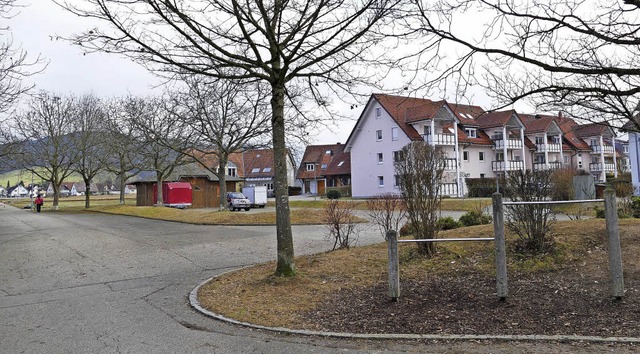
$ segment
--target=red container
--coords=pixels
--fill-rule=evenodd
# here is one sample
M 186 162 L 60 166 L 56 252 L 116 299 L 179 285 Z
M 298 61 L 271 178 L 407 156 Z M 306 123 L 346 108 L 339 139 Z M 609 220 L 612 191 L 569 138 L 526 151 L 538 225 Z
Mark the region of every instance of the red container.
M 190 207 L 192 204 L 192 188 L 190 183 L 184 182 L 163 182 L 163 205 L 165 206 L 183 208 Z M 154 204 L 157 204 L 157 184 L 154 184 Z

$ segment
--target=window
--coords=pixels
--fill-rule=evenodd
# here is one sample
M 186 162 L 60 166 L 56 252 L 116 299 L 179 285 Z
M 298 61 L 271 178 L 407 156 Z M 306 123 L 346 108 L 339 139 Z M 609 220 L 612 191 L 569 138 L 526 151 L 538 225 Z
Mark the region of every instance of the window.
M 480 162 L 484 162 L 485 160 L 485 156 L 484 152 L 479 152 L 479 153 L 478 157 Z
M 341 167 L 344 163 L 344 161 L 340 161 L 337 166 L 337 167 Z
M 431 129 L 430 125 L 427 125 L 423 126 L 423 135 L 431 135 Z
M 402 150 L 396 150 L 398 151 L 393 151 L 393 158 L 394 162 L 397 162 L 402 160 L 403 158 L 403 154 Z
M 327 164 L 325 163 L 321 165 L 321 169 L 327 169 Z
M 485 178 L 485 173 L 481 173 L 480 176 L 480 178 Z
M 251 171 L 251 173 L 258 173 L 260 172 L 260 168 L 253 168 Z
M 595 146 L 599 145 L 597 143 L 597 139 L 591 139 L 590 142 L 590 146 Z
M 624 153 L 629 153 L 629 147 L 628 145 L 624 145 L 623 148 Z
M 392 127 L 391 129 L 392 141 L 397 141 L 398 139 L 398 127 Z
M 227 170 L 227 175 L 234 177 L 237 177 L 237 168 L 235 167 L 229 167 Z
M 545 160 L 544 155 L 540 154 L 536 154 L 534 157 L 534 162 L 539 164 L 544 163 L 545 163 Z
M 267 183 L 266 186 L 267 186 L 267 190 L 272 190 L 274 189 L 273 184 L 274 183 Z
M 376 107 L 375 110 L 375 114 L 376 118 L 381 118 L 381 107 Z
M 382 139 L 382 130 L 377 130 L 376 133 L 376 139 L 377 141 L 381 141 Z
M 477 138 L 477 130 L 474 128 L 465 128 L 465 133 L 468 137 L 473 138 Z
M 564 156 L 564 164 L 568 164 L 569 162 L 569 156 Z
M 560 144 L 560 136 L 554 136 L 553 139 L 553 143 L 556 144 Z
M 399 175 L 394 175 L 394 187 L 398 188 L 400 185 L 400 180 Z
M 463 151 L 463 161 L 468 162 L 469 160 L 469 151 Z
M 496 155 L 496 161 L 504 161 L 504 153 L 502 152 L 497 152 Z M 481 155 L 482 153 L 481 161 L 484 161 L 484 153 L 480 152 Z
M 378 187 L 384 187 L 384 177 L 382 176 L 378 176 Z
M 535 139 L 535 144 L 540 145 L 544 144 L 544 137 L 542 136 L 536 136 Z
M 309 171 L 315 171 L 315 164 L 313 163 L 306 163 L 306 170 Z
M 377 160 L 378 164 L 382 164 L 383 162 L 383 153 L 377 153 Z
M 263 168 L 263 172 L 266 173 L 267 173 L 271 172 L 271 168 L 269 167 L 265 167 L 267 168 Z

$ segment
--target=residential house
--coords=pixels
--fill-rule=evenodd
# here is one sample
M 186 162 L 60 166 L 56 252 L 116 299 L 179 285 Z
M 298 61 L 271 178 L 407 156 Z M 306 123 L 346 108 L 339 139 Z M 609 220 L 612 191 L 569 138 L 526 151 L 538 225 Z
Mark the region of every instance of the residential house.
M 635 196 L 640 196 L 640 115 L 635 117 L 635 121 L 629 121 L 623 126 L 623 130 L 628 133 L 628 145 L 629 157 L 631 168 L 632 181 L 634 193 Z
M 618 174 L 616 153 L 614 148 L 616 136 L 615 132 L 610 126 L 603 124 L 593 124 L 578 125 L 574 126 L 573 130 L 576 136 L 586 142 L 590 147 L 589 155 L 587 159 L 589 171 L 597 182 L 606 182 L 606 174 L 613 174 L 616 178 Z
M 273 149 L 252 149 L 233 153 L 229 157 L 229 161 L 227 165 L 227 175 L 244 179 L 243 186 L 266 186 L 271 195 L 274 189 L 275 169 Z M 293 186 L 295 182 L 295 164 L 291 155 L 288 152 L 286 161 L 287 173 L 287 182 L 289 186 Z
M 509 162 L 509 156 L 517 156 L 508 146 L 506 155 L 504 147 L 493 141 L 481 128 L 481 124 L 491 128 L 491 116 L 479 121 L 476 119 L 486 113 L 481 107 L 468 105 L 452 104 L 442 101 L 378 94 L 374 94 L 370 98 L 347 141 L 345 151 L 351 154 L 352 193 L 354 197 L 368 197 L 381 193 L 399 193 L 398 182 L 395 174 L 393 162 L 399 157 L 399 152 L 404 146 L 413 141 L 424 141 L 443 152 L 447 158 L 444 179 L 440 186 L 442 195 L 462 196 L 464 192 L 464 178 L 494 177 L 495 171 L 508 171 L 515 167 L 524 168 L 523 163 L 504 163 L 505 156 Z M 506 115 L 506 121 L 515 124 L 507 130 L 495 127 L 506 136 L 510 136 L 512 130 L 521 128 L 516 118 Z M 500 136 L 495 136 L 497 142 Z
M 18 184 L 7 189 L 7 196 L 11 198 L 20 198 L 27 197 L 29 196 L 29 192 L 27 188 L 26 189 L 22 183 L 18 183 Z
M 313 145 L 307 146 L 297 173 L 296 178 L 302 182 L 303 193 L 323 195 L 327 187 L 334 188 L 339 188 L 345 196 L 350 194 L 349 188 L 351 184 L 351 162 L 350 153 L 344 151 L 345 145 L 338 143 L 327 145 Z M 380 160 L 379 163 L 384 162 Z
M 71 187 L 73 186 L 73 182 L 62 182 L 59 189 L 59 195 L 62 197 L 68 197 L 71 193 Z M 47 186 L 46 193 L 47 196 L 53 196 L 54 192 L 53 187 L 53 185 L 50 181 Z

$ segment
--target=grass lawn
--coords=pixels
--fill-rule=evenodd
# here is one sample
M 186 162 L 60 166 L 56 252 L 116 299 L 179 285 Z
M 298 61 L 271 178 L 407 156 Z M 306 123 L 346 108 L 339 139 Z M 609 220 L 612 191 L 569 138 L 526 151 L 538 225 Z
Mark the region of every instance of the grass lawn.
M 389 314 L 373 319 L 366 307 L 372 312 L 392 306 L 387 297 L 387 246 L 385 243 L 296 258 L 297 277 L 288 278 L 274 277 L 275 263 L 268 263 L 225 274 L 214 279 L 200 288 L 198 299 L 205 308 L 233 319 L 266 326 L 308 329 L 316 329 L 325 325 L 329 328 L 343 318 L 348 329 L 371 326 L 390 320 Z M 495 268 L 493 242 L 453 242 L 438 244 L 438 254 L 431 260 L 415 255 L 415 244 L 400 244 L 400 269 L 402 305 L 394 306 L 390 315 L 398 318 L 400 323 L 411 323 L 406 318 L 415 314 L 401 312 L 417 302 L 421 318 L 415 323 L 439 319 L 454 326 L 456 321 L 465 321 L 465 318 L 456 319 L 456 310 L 475 298 L 487 296 L 489 311 L 495 311 Z M 514 235 L 508 235 L 508 275 L 515 278 L 506 306 L 498 308 L 508 312 L 520 307 L 536 313 L 536 306 L 546 306 L 550 301 L 544 300 L 536 302 L 528 298 L 539 294 L 519 293 L 518 288 L 526 278 L 535 290 L 555 298 L 563 296 L 567 303 L 582 298 L 569 292 L 576 286 L 578 294 L 583 294 L 596 285 L 604 294 L 603 300 L 608 304 L 606 253 L 605 221 L 600 219 L 557 222 L 552 229 L 557 245 L 555 251 L 537 257 L 522 257 L 510 250 Z M 640 263 L 635 256 L 640 248 L 637 241 L 640 236 L 640 219 L 622 219 L 620 223 L 625 275 L 629 277 L 627 304 L 620 311 L 635 311 L 638 305 L 635 299 L 638 288 L 633 277 L 640 269 Z M 493 225 L 483 225 L 444 231 L 439 235 L 443 238 L 470 237 L 493 237 Z M 443 298 L 445 304 L 434 307 L 426 305 L 428 297 L 446 292 L 447 284 L 451 284 L 454 299 Z M 556 279 L 585 279 L 595 274 L 601 276 L 598 281 L 588 280 L 583 281 L 585 288 Z M 422 297 L 412 298 L 406 284 L 421 284 Z M 527 318 L 519 318 L 520 313 L 515 313 L 516 317 L 504 325 L 527 326 Z M 478 289 L 474 287 L 478 278 L 488 279 L 488 284 L 477 293 Z M 560 320 L 559 331 L 573 329 L 567 325 L 568 319 Z M 542 332 L 545 324 L 532 323 Z M 443 288 L 431 288 L 428 283 L 440 284 Z M 626 327 L 633 333 L 637 325 L 633 324 Z M 320 324 L 322 317 L 335 319 Z M 594 320 L 598 315 L 596 309 L 585 309 L 593 312 Z M 601 316 L 615 318 L 604 310 Z M 562 292 L 552 291 L 558 283 Z M 561 303 L 554 311 L 562 312 Z M 569 309 L 568 316 L 579 310 Z M 469 313 L 475 313 L 473 302 Z M 474 316 L 459 312 L 458 316 Z M 450 279 L 438 282 L 429 279 Z M 470 288 L 468 292 L 463 291 L 468 284 Z M 425 302 L 424 308 L 419 306 L 420 302 Z M 367 305 L 374 302 L 378 305 Z
M 472 211 L 488 207 L 491 205 L 491 198 L 443 198 L 441 206 L 441 210 L 458 211 Z M 295 208 L 324 208 L 329 201 L 325 198 L 319 198 L 316 200 L 290 200 L 290 207 Z M 361 210 L 367 210 L 367 205 L 366 200 L 358 199 L 350 199 L 344 198 L 340 200 L 348 200 L 354 203 L 354 209 Z M 269 205 L 274 206 L 274 202 L 270 202 Z

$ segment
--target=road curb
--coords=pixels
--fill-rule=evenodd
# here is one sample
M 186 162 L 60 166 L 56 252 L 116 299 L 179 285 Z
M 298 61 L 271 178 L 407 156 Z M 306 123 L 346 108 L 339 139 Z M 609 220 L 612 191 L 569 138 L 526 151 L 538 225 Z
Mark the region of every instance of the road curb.
M 435 334 L 370 334 L 335 332 L 327 332 L 303 330 L 299 330 L 281 327 L 271 327 L 253 324 L 232 319 L 208 310 L 202 307 L 197 297 L 199 289 L 206 284 L 218 276 L 214 276 L 200 283 L 193 289 L 189 295 L 189 301 L 192 308 L 206 316 L 228 323 L 245 327 L 280 333 L 333 338 L 356 339 L 378 339 L 383 340 L 388 339 L 399 340 L 397 339 L 420 340 L 488 340 L 511 341 L 563 341 L 582 342 L 605 343 L 640 343 L 640 338 L 634 337 L 611 337 L 568 335 L 480 335 L 454 334 L 441 335 Z M 219 276 L 228 272 L 219 274 Z

